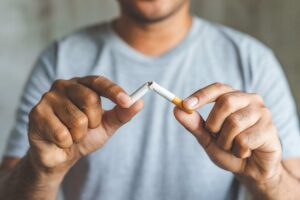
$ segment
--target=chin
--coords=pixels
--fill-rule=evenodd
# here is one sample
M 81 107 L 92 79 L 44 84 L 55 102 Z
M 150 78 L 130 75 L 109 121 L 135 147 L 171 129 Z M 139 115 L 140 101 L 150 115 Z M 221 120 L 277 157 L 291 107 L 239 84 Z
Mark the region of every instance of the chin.
M 122 12 L 136 20 L 144 22 L 151 23 L 157 22 L 165 19 L 172 15 L 182 8 L 185 4 L 189 2 L 189 0 L 117 0 L 119 1 Z

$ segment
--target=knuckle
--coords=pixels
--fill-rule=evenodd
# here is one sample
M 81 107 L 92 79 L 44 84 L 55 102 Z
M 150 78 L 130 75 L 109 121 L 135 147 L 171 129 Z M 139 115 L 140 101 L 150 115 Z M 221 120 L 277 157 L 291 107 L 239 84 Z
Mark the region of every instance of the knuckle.
M 213 86 L 220 90 L 225 90 L 225 91 L 233 89 L 232 88 L 232 87 L 226 84 L 219 82 L 217 82 L 213 84 Z
M 208 95 L 209 96 L 207 92 L 207 91 L 200 89 L 202 90 L 199 90 L 192 95 L 192 96 L 204 99 L 208 99 Z
M 244 135 L 238 135 L 235 140 L 235 141 L 238 145 L 240 147 L 246 147 L 248 143 L 248 136 Z
M 100 98 L 99 97 L 96 93 L 90 92 L 85 95 L 84 104 L 87 105 L 98 105 L 100 101 Z
M 77 81 L 81 78 L 79 77 L 73 77 L 73 78 L 69 80 L 71 81 Z
M 55 80 L 53 83 L 52 88 L 53 90 L 61 88 L 65 86 L 66 82 L 66 80 L 58 79 L 59 80 Z
M 53 130 L 53 136 L 54 140 L 60 143 L 61 143 L 65 142 L 68 138 L 69 136 L 69 132 L 66 128 L 62 127 L 55 127 Z
M 239 127 L 240 123 L 239 117 L 238 116 L 233 114 L 234 115 L 230 115 L 227 119 L 227 122 L 230 128 L 231 127 L 233 129 L 235 129 Z
M 224 89 L 228 89 L 233 90 L 232 86 L 227 84 L 223 84 Z
M 34 107 L 32 109 L 29 115 L 29 119 L 32 120 L 38 119 L 44 112 L 40 103 L 38 104 Z
M 270 110 L 268 108 L 264 107 L 263 106 L 262 111 L 263 116 L 269 119 L 273 118 L 272 117 L 272 114 Z
M 38 105 L 37 105 L 33 107 L 29 115 L 29 119 L 34 119 L 36 115 L 39 115 L 40 113 L 40 111 L 37 111 L 40 109 Z
M 264 102 L 264 101 L 261 95 L 257 94 L 258 93 L 253 93 L 252 95 L 253 99 L 260 103 L 261 104 L 265 103 Z
M 87 132 L 72 131 L 71 130 L 72 137 L 74 142 L 77 143 L 78 143 L 85 137 L 86 133 Z
M 268 134 L 271 135 L 274 133 L 277 133 L 277 128 L 273 123 L 272 121 L 267 121 L 266 123 L 261 126 L 264 126 L 260 128 L 262 132 L 263 130 L 265 136 L 266 135 Z
M 278 134 L 278 130 L 276 126 L 272 123 L 271 122 L 270 127 L 269 129 L 271 133 L 275 133 L 277 135 Z
M 224 95 L 222 96 L 221 96 L 218 102 L 218 105 L 223 108 L 227 110 L 228 109 L 230 109 L 234 103 L 234 97 L 231 95 Z
M 105 78 L 102 76 L 95 76 L 97 77 L 93 77 L 91 81 L 92 85 L 95 85 L 100 84 L 100 85 L 104 83 L 105 82 Z
M 77 83 L 76 82 L 74 83 L 68 84 L 68 86 L 66 86 L 66 90 L 68 93 L 73 92 L 80 92 L 81 90 L 81 86 Z
M 72 120 L 71 122 L 72 126 L 76 127 L 80 127 L 87 126 L 88 122 L 88 119 L 85 115 L 81 114 L 76 115 L 78 116 L 74 116 L 73 115 Z
M 130 121 L 131 119 L 132 118 L 128 119 L 125 119 L 118 115 L 117 114 L 117 118 L 118 124 L 122 125 L 120 124 L 124 124 Z
M 199 93 L 199 97 L 202 97 L 204 99 L 208 99 L 209 95 L 207 92 L 208 91 L 202 91 L 200 92 Z
M 224 84 L 219 82 L 215 82 L 213 85 L 217 88 L 223 88 L 224 86 Z
M 54 99 L 55 99 L 55 94 L 52 92 L 47 92 L 43 94 L 41 100 L 44 101 L 49 101 L 50 99 L 50 101 Z
M 108 95 L 112 96 L 116 96 L 120 90 L 120 89 L 117 85 L 112 83 L 107 89 Z

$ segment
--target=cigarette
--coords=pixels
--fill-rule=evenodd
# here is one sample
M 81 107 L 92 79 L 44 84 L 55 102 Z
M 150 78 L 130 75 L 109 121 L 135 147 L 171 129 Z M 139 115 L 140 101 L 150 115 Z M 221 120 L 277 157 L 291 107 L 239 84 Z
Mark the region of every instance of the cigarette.
M 134 92 L 130 95 L 132 102 L 134 103 L 140 99 L 150 90 L 149 86 L 149 82 L 148 82 L 144 84 Z
M 189 109 L 184 108 L 183 104 L 183 100 L 168 90 L 164 88 L 155 82 L 154 81 L 150 81 L 152 82 L 149 82 L 149 88 L 164 98 L 171 102 L 175 105 L 177 106 L 186 112 L 190 114 L 194 113 L 193 112 L 192 110 L 187 110 Z
M 133 102 L 135 102 L 141 98 L 150 90 L 152 90 L 161 96 L 174 104 L 186 112 L 190 114 L 194 113 L 193 112 L 193 110 L 189 110 L 183 107 L 183 100 L 168 90 L 164 88 L 155 82 L 154 81 L 150 81 L 144 84 L 131 95 L 132 101 Z

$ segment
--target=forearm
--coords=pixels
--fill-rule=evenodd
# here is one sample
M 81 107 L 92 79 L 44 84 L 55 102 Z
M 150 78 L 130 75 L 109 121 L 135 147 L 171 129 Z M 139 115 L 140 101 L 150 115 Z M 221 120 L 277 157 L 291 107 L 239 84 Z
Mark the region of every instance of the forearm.
M 300 195 L 300 181 L 286 170 L 284 167 L 281 167 L 280 173 L 277 178 L 273 178 L 275 179 L 262 183 L 257 183 L 253 181 L 246 180 L 242 181 L 246 186 L 251 193 L 254 198 L 254 199 L 269 200 L 294 200 L 299 199 Z
M 30 160 L 29 156 L 27 155 L 17 164 L 15 168 L 10 171 L 5 171 L 1 172 L 0 177 L 0 199 L 13 200 L 19 199 L 26 200 L 33 200 L 37 199 L 41 200 L 52 200 L 56 199 L 58 192 L 60 184 L 64 176 L 50 176 L 46 174 L 42 173 L 35 169 Z

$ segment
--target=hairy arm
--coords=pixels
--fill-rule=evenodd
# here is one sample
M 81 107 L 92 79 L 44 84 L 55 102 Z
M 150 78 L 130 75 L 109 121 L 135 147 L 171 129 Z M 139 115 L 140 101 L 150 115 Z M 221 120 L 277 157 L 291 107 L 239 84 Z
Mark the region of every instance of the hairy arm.
M 56 199 L 58 192 L 60 184 L 63 178 L 63 175 L 50 175 L 36 170 L 32 164 L 30 156 L 26 155 L 23 159 L 15 158 L 4 158 L 1 165 L 0 174 L 0 199 L 13 200 L 19 199 L 26 200 L 36 200 L 34 199 L 52 200 Z

